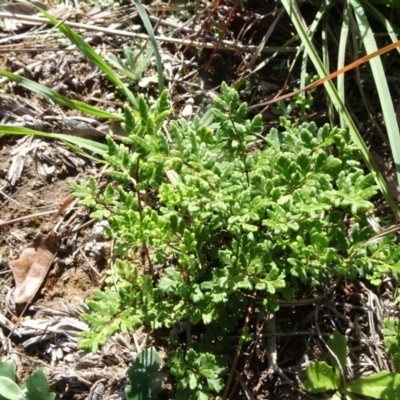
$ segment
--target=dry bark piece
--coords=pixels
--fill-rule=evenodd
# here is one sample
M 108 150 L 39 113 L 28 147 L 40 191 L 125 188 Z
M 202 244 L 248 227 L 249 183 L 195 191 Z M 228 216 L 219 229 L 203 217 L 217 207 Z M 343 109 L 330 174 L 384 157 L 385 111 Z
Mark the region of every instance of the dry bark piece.
M 50 232 L 46 238 L 41 235 L 34 239 L 31 245 L 24 249 L 19 258 L 9 263 L 12 270 L 16 286 L 14 293 L 14 300 L 16 304 L 26 303 L 30 303 L 39 289 L 45 278 L 57 248 L 58 242 L 57 237 L 55 232 Z

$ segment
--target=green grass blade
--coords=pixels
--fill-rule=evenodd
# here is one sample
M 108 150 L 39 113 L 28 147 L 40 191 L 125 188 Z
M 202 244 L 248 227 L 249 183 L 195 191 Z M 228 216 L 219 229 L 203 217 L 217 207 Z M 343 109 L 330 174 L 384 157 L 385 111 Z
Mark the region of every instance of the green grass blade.
M 374 172 L 376 181 L 379 187 L 391 208 L 394 213 L 398 216 L 400 216 L 400 211 L 390 192 L 389 191 L 386 183 L 379 171 L 366 146 L 357 128 L 348 111 L 342 101 L 332 81 L 328 81 L 324 83 L 324 85 L 338 113 L 343 115 L 345 123 L 350 131 L 353 141 L 357 145 L 366 164 L 370 171 Z M 315 48 L 308 37 L 306 28 L 303 24 L 301 15 L 297 7 L 297 4 L 291 0 L 281 0 L 294 26 L 314 65 L 320 77 L 328 76 Z
M 368 15 L 375 19 L 376 20 L 385 27 L 386 30 L 388 34 L 392 41 L 392 42 L 396 42 L 398 39 L 398 35 L 400 34 L 400 30 L 397 26 L 393 25 L 391 21 L 390 21 L 376 8 L 368 1 L 363 1 L 363 6 L 365 11 L 367 12 L 368 10 Z M 398 47 L 396 49 L 400 54 L 400 48 Z M 392 19 L 395 20 L 395 18 Z
M 159 92 L 162 93 L 164 89 L 163 63 L 161 57 L 156 39 L 154 33 L 153 28 L 149 19 L 147 13 L 140 0 L 134 0 L 138 13 L 143 23 L 151 41 L 155 56 L 158 76 L 158 80 Z
M 329 5 L 329 2 L 323 2 L 320 7 L 315 16 L 308 30 L 308 35 L 310 39 L 312 39 L 316 31 L 328 9 Z M 302 46 L 303 54 L 302 64 L 300 76 L 300 88 L 306 87 L 307 82 L 307 68 L 308 56 L 307 49 L 304 49 L 304 46 Z M 304 107 L 303 112 L 304 114 Z
M 65 35 L 90 61 L 100 69 L 115 86 L 117 88 L 127 97 L 133 106 L 133 107 L 138 108 L 138 104 L 136 99 L 132 92 L 128 88 L 117 76 L 111 68 L 95 51 L 91 46 L 87 43 L 72 29 L 65 25 L 45 11 L 41 9 L 38 10 L 45 15 L 51 23 L 57 27 L 59 31 Z
M 50 139 L 54 139 L 62 141 L 70 146 L 70 148 L 72 144 L 74 150 L 77 150 L 76 146 L 78 146 L 99 155 L 103 157 L 107 151 L 108 147 L 104 144 L 98 142 L 75 136 L 65 134 L 49 133 L 34 130 L 27 128 L 14 126 L 4 125 L 0 124 L 0 134 L 23 136 L 29 135 L 44 138 Z M 88 157 L 94 158 L 85 153 L 83 154 Z M 82 154 L 82 150 L 78 152 Z M 97 162 L 101 160 L 96 159 Z
M 349 26 L 350 22 L 349 13 L 349 7 L 347 2 L 344 2 L 343 7 L 343 20 L 341 28 L 340 35 L 338 53 L 338 60 L 337 69 L 339 70 L 345 66 L 346 50 L 347 43 L 349 32 Z M 337 89 L 340 98 L 343 104 L 345 104 L 345 94 L 344 81 L 345 75 L 341 73 L 337 78 Z M 346 125 L 344 116 L 340 113 L 339 116 L 340 124 L 341 128 L 345 128 Z
M 107 119 L 120 120 L 124 120 L 124 117 L 121 115 L 110 113 L 99 108 L 90 105 L 80 101 L 74 100 L 69 99 L 63 96 L 56 91 L 38 83 L 28 79 L 4 70 L 0 70 L 0 75 L 7 77 L 8 79 L 29 90 L 33 92 L 51 100 L 57 103 L 83 112 L 94 116 Z
M 396 166 L 397 181 L 400 182 L 400 134 L 399 129 L 387 80 L 380 56 L 378 56 L 369 61 L 377 90 L 387 131 L 392 152 L 394 163 Z M 350 0 L 350 3 L 354 11 L 364 46 L 367 53 L 372 53 L 378 49 L 375 38 L 364 10 L 362 6 L 358 1 Z
M 328 28 L 329 30 L 327 18 L 326 20 L 326 17 L 323 22 L 323 28 L 321 32 L 322 38 L 321 36 L 322 42 L 322 61 L 326 71 L 330 74 L 330 59 L 329 55 L 328 34 Z M 331 125 L 334 125 L 334 108 L 331 100 L 329 96 L 327 96 L 326 101 L 328 112 L 329 117 L 329 121 Z

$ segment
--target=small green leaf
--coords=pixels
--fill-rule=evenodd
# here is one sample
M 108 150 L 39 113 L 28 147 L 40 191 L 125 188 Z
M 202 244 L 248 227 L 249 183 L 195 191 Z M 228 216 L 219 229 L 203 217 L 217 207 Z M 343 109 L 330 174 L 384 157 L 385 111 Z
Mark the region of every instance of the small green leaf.
M 209 389 L 215 392 L 218 393 L 224 388 L 224 383 L 223 379 L 219 378 L 220 379 L 216 379 L 212 378 L 214 379 L 207 379 L 207 382 Z
M 4 360 L 0 360 L 0 376 L 9 378 L 10 379 L 14 382 L 16 381 L 15 369 L 15 365 L 13 360 L 8 360 L 4 362 L 2 361 Z
M 186 374 L 185 373 L 187 367 L 184 361 L 184 359 L 183 350 L 179 347 L 174 351 L 170 351 L 168 354 L 168 363 L 170 367 L 171 371 L 171 373 L 177 377 L 182 377 Z
M 197 391 L 196 394 L 196 399 L 199 400 L 209 400 L 210 398 L 210 396 L 208 394 L 201 391 Z
M 3 397 L 8 400 L 21 400 L 21 397 L 22 391 L 15 382 L 13 382 L 10 378 L 2 376 L 0 376 L 0 392 Z
M 400 400 L 400 374 L 386 371 L 381 371 L 381 372 L 367 376 L 348 383 L 347 387 L 347 391 L 360 395 L 371 397 L 375 399 Z
M 134 362 L 130 363 L 128 370 L 128 374 L 130 383 L 125 389 L 125 393 L 127 400 L 149 400 L 153 398 L 152 394 L 161 384 L 164 378 L 164 375 L 158 372 L 160 367 L 160 358 L 154 347 L 146 349 L 139 353 Z
M 27 400 L 35 400 L 39 399 L 48 400 L 52 400 L 56 397 L 55 393 L 52 393 L 45 373 L 42 367 L 34 372 L 26 382 L 25 386 L 27 390 L 26 397 Z
M 307 370 L 309 380 L 307 380 L 303 383 L 305 390 L 311 393 L 320 393 L 339 388 L 336 375 L 331 366 L 324 362 L 313 362 L 308 365 Z
M 346 366 L 347 350 L 347 345 L 346 338 L 337 331 L 335 331 L 328 337 L 327 344 L 331 350 L 335 353 L 341 365 L 341 371 L 345 371 Z M 337 369 L 337 363 L 336 359 L 329 354 L 329 357 L 332 365 Z
M 194 373 L 190 373 L 189 376 L 189 388 L 192 390 L 196 389 L 198 386 L 198 380 Z

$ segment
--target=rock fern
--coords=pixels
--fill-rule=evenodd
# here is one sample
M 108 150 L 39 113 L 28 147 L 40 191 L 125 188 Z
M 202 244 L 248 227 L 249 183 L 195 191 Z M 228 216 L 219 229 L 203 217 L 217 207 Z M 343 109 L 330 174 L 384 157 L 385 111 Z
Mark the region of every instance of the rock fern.
M 171 353 L 171 364 L 179 357 L 189 363 L 195 354 L 211 362 L 214 373 L 189 375 L 180 386 L 185 396 L 193 389 L 193 398 L 219 393 L 223 362 L 214 356 L 229 356 L 230 335 L 238 329 L 251 299 L 259 304 L 258 312 L 278 309 L 278 299 L 292 298 L 302 286 L 325 290 L 335 278 L 365 277 L 377 284 L 384 273 L 398 274 L 398 252 L 393 236 L 374 242 L 367 242 L 375 234 L 367 219 L 367 212 L 373 208 L 371 198 L 377 191 L 373 176 L 365 173 L 359 162 L 359 156 L 346 131 L 325 125 L 319 129 L 315 123 L 293 124 L 281 119 L 281 128 L 264 133 L 261 115 L 248 120 L 246 103 L 240 103 L 237 92 L 223 84 L 221 95 L 214 102 L 212 123 L 205 123 L 199 115 L 191 121 L 168 119 L 172 112 L 165 91 L 152 108 L 140 97 L 138 113 L 125 108 L 125 129 L 127 137 L 120 145 L 108 136 L 107 172 L 111 179 L 107 187 L 101 191 L 94 179 L 70 186 L 84 205 L 92 208 L 92 216 L 109 223 L 106 233 L 116 243 L 113 252 L 116 258 L 106 289 L 96 292 L 88 304 L 91 312 L 84 317 L 93 330 L 82 335 L 81 347 L 95 351 L 115 332 L 133 330 L 144 323 L 152 328 L 175 327 L 181 323 L 200 324 L 204 332 L 185 356 L 179 348 Z M 200 394 L 196 397 L 195 385 Z

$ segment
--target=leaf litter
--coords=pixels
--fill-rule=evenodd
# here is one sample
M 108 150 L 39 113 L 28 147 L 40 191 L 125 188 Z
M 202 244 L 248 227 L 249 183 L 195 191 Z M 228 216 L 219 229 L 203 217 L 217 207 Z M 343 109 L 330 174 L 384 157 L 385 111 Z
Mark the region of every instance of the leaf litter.
M 45 237 L 40 235 L 34 239 L 32 244 L 25 248 L 18 259 L 10 262 L 11 267 L 15 282 L 14 301 L 16 304 L 27 303 L 31 303 L 33 299 L 43 282 L 46 276 L 57 251 L 58 243 L 56 232 L 51 232 Z

